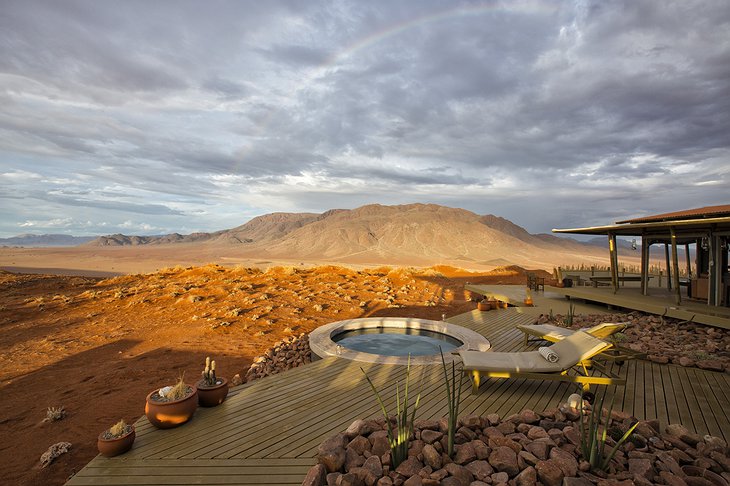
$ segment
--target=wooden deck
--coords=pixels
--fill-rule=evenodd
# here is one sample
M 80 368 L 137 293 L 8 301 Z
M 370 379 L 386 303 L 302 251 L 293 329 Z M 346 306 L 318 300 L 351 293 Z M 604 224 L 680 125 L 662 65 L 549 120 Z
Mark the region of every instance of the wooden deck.
M 98 456 L 69 481 L 67 485 L 170 485 L 205 484 L 252 485 L 256 484 L 283 485 L 300 484 L 309 467 L 315 463 L 316 449 L 323 439 L 343 430 L 356 418 L 379 417 L 379 410 L 359 368 L 365 369 L 381 391 L 388 407 L 393 408 L 395 383 L 404 381 L 404 366 L 352 362 L 336 358 L 328 358 L 239 388 L 220 407 L 198 410 L 190 423 L 172 430 L 156 430 L 142 417 L 137 424 L 137 439 L 132 450 L 121 457 L 109 459 Z M 710 433 L 730 441 L 730 426 L 726 413 L 730 406 L 730 375 L 642 361 L 631 361 L 619 371 L 628 378 L 627 386 L 610 390 L 616 401 L 616 406 L 641 418 L 658 418 L 663 425 L 680 422 L 702 434 Z M 463 378 L 461 415 L 495 413 L 505 417 L 526 407 L 538 411 L 555 406 L 577 389 L 565 383 L 521 380 L 488 380 L 482 386 L 478 395 L 471 395 L 469 381 Z M 489 338 L 495 351 L 524 351 L 522 333 L 514 329 L 516 325 L 534 323 L 534 317 L 508 309 L 481 313 L 477 311 L 454 317 L 448 321 L 476 330 Z M 413 367 L 411 383 L 418 383 L 421 373 L 425 373 L 421 406 L 416 417 L 422 419 L 437 418 L 447 414 L 441 366 Z
M 618 292 L 614 293 L 612 288 L 577 287 L 561 288 L 546 286 L 546 292 L 562 294 L 567 297 L 602 303 L 609 305 L 685 320 L 691 319 L 695 322 L 723 328 L 730 329 L 730 307 L 710 306 L 700 301 L 683 297 L 681 305 L 676 305 L 672 294 L 665 289 L 649 288 L 650 295 L 643 296 L 639 288 L 620 287 Z

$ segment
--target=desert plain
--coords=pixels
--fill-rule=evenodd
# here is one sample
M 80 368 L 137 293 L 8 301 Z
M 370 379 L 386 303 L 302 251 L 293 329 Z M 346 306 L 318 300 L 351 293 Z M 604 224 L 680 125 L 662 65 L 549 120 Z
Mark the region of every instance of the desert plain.
M 0 403 L 0 461 L 8 484 L 62 484 L 96 455 L 96 435 L 121 418 L 131 424 L 143 414 L 146 393 L 175 381 L 182 374 L 196 381 L 207 355 L 216 359 L 222 377 L 244 376 L 254 358 L 282 339 L 306 333 L 323 324 L 344 319 L 371 316 L 410 316 L 437 319 L 474 309 L 474 305 L 464 283 L 524 283 L 525 270 L 516 266 L 475 273 L 444 266 L 428 268 L 336 266 L 312 262 L 277 262 L 261 260 L 220 264 L 204 264 L 199 260 L 181 258 L 183 264 L 158 269 L 175 258 L 159 259 L 153 250 L 111 249 L 125 257 L 69 258 L 80 251 L 72 249 L 3 249 L 1 262 L 4 269 L 0 275 L 0 388 L 3 394 Z M 71 442 L 72 448 L 49 467 L 40 468 L 39 459 L 49 446 L 60 441 Z M 44 422 L 48 408 L 64 408 L 64 419 Z

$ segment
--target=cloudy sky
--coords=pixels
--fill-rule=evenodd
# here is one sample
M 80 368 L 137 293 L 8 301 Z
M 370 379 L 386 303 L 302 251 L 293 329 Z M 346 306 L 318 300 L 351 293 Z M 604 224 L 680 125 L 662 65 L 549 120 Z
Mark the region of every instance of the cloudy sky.
M 275 211 L 314 212 L 369 204 L 437 203 L 506 217 L 536 233 L 552 228 L 605 223 L 627 217 L 730 202 L 730 6 L 726 0 L 524 1 L 485 2 L 413 1 L 141 1 L 3 0 L 0 9 L 0 237 L 21 233 L 150 234 L 231 228 L 257 215 Z

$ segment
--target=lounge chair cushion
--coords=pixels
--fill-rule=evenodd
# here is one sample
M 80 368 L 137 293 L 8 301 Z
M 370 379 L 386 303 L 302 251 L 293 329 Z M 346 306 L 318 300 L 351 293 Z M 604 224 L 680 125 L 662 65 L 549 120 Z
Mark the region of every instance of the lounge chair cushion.
M 548 324 L 538 324 L 534 325 L 521 325 L 516 327 L 526 333 L 535 336 L 542 337 L 549 341 L 557 342 L 575 333 L 575 330 Z M 599 338 L 604 338 L 621 331 L 628 325 L 624 323 L 602 323 L 592 327 L 579 329 Z
M 468 370 L 491 371 L 497 372 L 501 371 L 510 372 L 542 372 L 549 373 L 562 371 L 562 365 L 559 363 L 551 363 L 542 357 L 540 353 L 536 351 L 528 352 L 497 352 L 461 351 L 459 354 L 462 360 L 464 368 Z
M 465 370 L 516 372 L 540 372 L 551 373 L 564 371 L 574 366 L 580 362 L 588 359 L 609 348 L 611 344 L 594 337 L 584 331 L 577 331 L 550 347 L 560 357 L 557 363 L 551 363 L 544 359 L 538 351 L 522 352 L 495 352 L 461 351 L 459 353 Z

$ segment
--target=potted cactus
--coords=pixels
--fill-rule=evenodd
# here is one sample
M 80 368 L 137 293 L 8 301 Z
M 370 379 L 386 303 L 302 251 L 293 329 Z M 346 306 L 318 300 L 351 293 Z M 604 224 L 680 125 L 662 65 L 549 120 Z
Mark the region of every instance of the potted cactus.
M 182 375 L 174 386 L 167 386 L 148 394 L 146 400 L 145 413 L 151 424 L 159 428 L 163 429 L 176 427 L 185 423 L 191 419 L 197 407 L 198 401 L 198 395 L 196 387 L 185 383 Z
M 206 357 L 205 366 L 201 378 L 196 385 L 198 392 L 199 405 L 205 407 L 212 407 L 221 404 L 226 398 L 229 388 L 227 379 L 216 376 L 216 365 L 215 360 L 211 361 L 210 357 Z
M 127 452 L 132 446 L 136 436 L 134 426 L 128 424 L 122 419 L 111 427 L 103 432 L 98 436 L 97 445 L 100 454 L 106 457 L 113 457 Z

